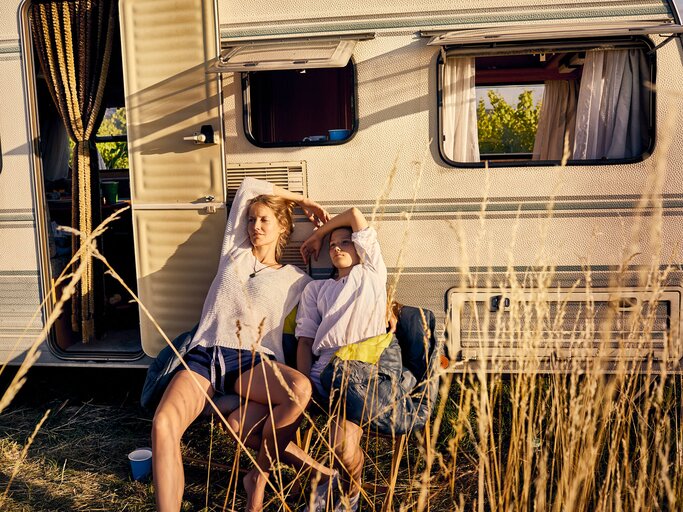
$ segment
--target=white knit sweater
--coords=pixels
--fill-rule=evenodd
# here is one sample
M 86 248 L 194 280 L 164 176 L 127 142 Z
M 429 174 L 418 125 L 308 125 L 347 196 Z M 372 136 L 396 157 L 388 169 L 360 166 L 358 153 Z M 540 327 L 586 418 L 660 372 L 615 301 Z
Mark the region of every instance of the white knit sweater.
M 311 279 L 306 273 L 294 266 L 286 265 L 280 268 L 266 268 L 257 261 L 253 254 L 247 230 L 248 201 L 259 194 L 272 194 L 273 184 L 247 177 L 238 190 L 231 208 L 226 228 L 218 271 L 206 297 L 199 326 L 190 347 L 198 345 L 209 347 L 217 345 L 230 348 L 251 349 L 274 355 L 278 361 L 283 362 L 282 333 L 285 319 L 298 303 L 302 290 Z M 258 271 L 254 277 L 249 277 L 256 270 Z

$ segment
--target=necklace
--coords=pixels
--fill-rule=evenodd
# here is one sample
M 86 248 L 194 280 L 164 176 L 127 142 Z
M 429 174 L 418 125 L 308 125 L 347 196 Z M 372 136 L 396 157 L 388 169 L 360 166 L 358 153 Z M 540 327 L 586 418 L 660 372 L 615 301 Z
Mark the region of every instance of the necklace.
M 269 265 L 256 270 L 256 264 L 257 262 L 262 263 L 255 257 L 253 269 L 253 271 L 249 276 L 249 278 L 253 278 L 260 272 L 265 269 L 274 267 L 281 264 L 277 263 Z

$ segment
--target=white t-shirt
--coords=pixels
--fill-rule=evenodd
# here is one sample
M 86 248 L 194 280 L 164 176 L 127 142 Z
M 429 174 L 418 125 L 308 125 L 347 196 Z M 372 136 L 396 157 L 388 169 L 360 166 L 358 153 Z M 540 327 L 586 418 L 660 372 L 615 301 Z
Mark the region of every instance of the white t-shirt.
M 249 200 L 261 194 L 272 194 L 273 184 L 247 177 L 238 190 L 232 205 L 226 227 L 218 270 L 205 300 L 199 326 L 190 347 L 198 345 L 209 347 L 217 345 L 232 348 L 250 350 L 253 346 L 258 351 L 274 355 L 278 361 L 284 362 L 284 354 L 282 346 L 282 336 L 285 319 L 298 303 L 302 291 L 311 278 L 300 269 L 291 265 L 285 265 L 278 269 L 261 265 L 252 253 L 252 248 L 247 229 Z
M 369 227 L 352 234 L 352 240 L 360 258 L 360 263 L 352 268 L 349 275 L 339 280 L 332 279 L 313 281 L 308 284 L 302 294 L 297 315 L 296 337 L 313 338 L 312 352 L 320 358 L 313 364 L 310 377 L 320 392 L 324 393 L 320 385 L 319 376 L 332 357 L 335 351 L 340 347 L 366 339 L 386 332 L 386 289 L 387 271 L 381 253 L 376 232 L 373 228 Z

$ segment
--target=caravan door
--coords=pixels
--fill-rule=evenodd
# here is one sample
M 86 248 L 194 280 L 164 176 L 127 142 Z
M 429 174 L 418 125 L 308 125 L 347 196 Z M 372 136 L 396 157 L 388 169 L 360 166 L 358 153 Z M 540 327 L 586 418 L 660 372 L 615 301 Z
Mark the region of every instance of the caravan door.
M 205 296 L 216 271 L 226 219 L 220 112 L 221 107 L 219 80 L 215 74 L 206 75 L 206 69 L 218 54 L 217 23 L 213 0 L 189 0 L 182 2 L 171 0 L 120 0 L 120 12 L 131 182 L 138 293 L 143 305 L 140 309 L 142 346 L 147 355 L 154 356 L 166 345 L 155 321 L 170 340 L 198 321 Z

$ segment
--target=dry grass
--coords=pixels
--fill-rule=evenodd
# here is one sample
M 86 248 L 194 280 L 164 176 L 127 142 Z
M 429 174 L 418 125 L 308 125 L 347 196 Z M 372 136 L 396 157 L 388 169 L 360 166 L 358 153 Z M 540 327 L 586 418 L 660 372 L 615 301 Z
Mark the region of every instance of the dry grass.
M 468 252 L 481 250 L 482 240 L 466 240 L 457 221 L 452 224 L 461 249 L 458 281 L 463 294 L 480 282 L 511 299 L 508 311 L 477 310 L 474 303 L 462 321 L 478 344 L 478 359 L 492 364 L 471 366 L 462 373 L 437 375 L 441 380 L 440 399 L 428 430 L 413 436 L 401 466 L 394 497 L 397 510 L 558 511 L 601 511 L 680 510 L 683 493 L 682 379 L 652 357 L 654 310 L 646 305 L 659 299 L 672 274 L 660 264 L 676 258 L 660 252 L 663 215 L 661 193 L 669 141 L 659 140 L 655 174 L 649 177 L 639 209 L 647 214 L 635 219 L 623 244 L 622 267 L 613 271 L 610 286 L 614 289 L 636 281 L 646 299 L 630 311 L 624 313 L 617 298 L 598 305 L 591 267 L 587 263 L 584 276 L 569 286 L 583 294 L 585 305 L 577 311 L 559 297 L 552 255 L 542 250 L 533 267 L 520 276 L 515 269 L 513 256 L 517 226 L 512 226 L 508 272 L 497 279 L 470 274 Z M 152 485 L 130 481 L 125 454 L 133 448 L 149 444 L 150 416 L 137 407 L 140 374 L 120 401 L 74 399 L 76 385 L 60 398 L 50 382 L 25 380 L 36 349 L 8 383 L 0 408 L 0 489 L 9 488 L 0 507 L 9 511 L 40 510 L 154 510 Z M 254 455 L 242 446 L 238 451 L 223 421 L 199 421 L 190 428 L 182 444 L 186 470 L 185 510 L 242 510 L 245 497 L 234 470 L 252 466 Z M 296 485 L 307 482 L 283 467 L 273 473 L 266 510 L 297 510 L 307 497 Z M 367 438 L 364 481 L 383 484 L 391 459 L 391 440 Z M 306 423 L 316 425 L 311 451 L 318 460 L 329 460 L 325 419 L 307 417 Z M 361 510 L 379 509 L 384 493 L 366 486 Z M 649 234 L 648 264 L 632 268 L 644 233 Z M 572 358 L 548 355 L 558 347 L 560 331 Z M 643 349 L 635 367 L 632 358 L 612 358 L 630 348 Z M 553 212 L 551 204 L 539 235 L 543 241 L 549 234 Z M 680 344 L 678 337 L 664 340 L 664 359 Z M 486 233 L 486 198 L 481 207 L 480 234 Z M 662 133 L 673 133 L 673 118 L 665 120 Z M 397 166 L 395 162 L 386 185 L 388 196 Z M 372 213 L 381 218 L 381 200 Z M 608 334 L 617 328 L 621 333 L 616 340 Z M 410 225 L 407 213 L 404 244 Z M 418 184 L 423 165 L 417 165 Z

